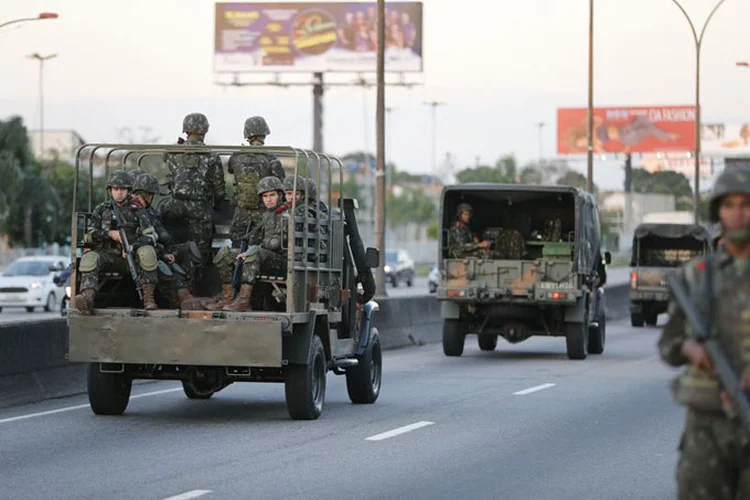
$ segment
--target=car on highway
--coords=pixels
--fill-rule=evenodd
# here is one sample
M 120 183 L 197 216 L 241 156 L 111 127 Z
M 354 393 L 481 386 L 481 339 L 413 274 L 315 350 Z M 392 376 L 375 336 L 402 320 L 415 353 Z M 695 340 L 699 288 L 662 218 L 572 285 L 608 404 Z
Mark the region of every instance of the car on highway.
M 405 282 L 408 287 L 412 287 L 416 273 L 415 263 L 404 249 L 395 249 L 393 250 L 386 250 L 385 263 L 384 269 L 385 273 L 386 281 L 390 282 L 393 287 L 398 287 L 400 282 Z
M 431 270 L 428 276 L 428 287 L 429 293 L 436 293 L 438 285 L 439 279 L 439 268 L 436 263 Z
M 34 256 L 20 258 L 11 263 L 0 275 L 0 312 L 3 308 L 14 307 L 25 307 L 28 312 L 32 312 L 37 308 L 42 308 L 47 312 L 55 310 L 60 306 L 66 292 L 53 281 L 56 274 L 63 270 L 66 266 L 66 258 L 59 256 Z

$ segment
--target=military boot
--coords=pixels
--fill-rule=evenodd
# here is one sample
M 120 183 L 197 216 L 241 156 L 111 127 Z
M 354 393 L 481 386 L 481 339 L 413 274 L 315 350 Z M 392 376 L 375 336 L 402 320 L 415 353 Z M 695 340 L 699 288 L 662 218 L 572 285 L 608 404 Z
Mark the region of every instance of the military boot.
M 91 288 L 82 290 L 75 298 L 74 301 L 74 308 L 78 310 L 82 315 L 92 315 L 95 296 L 95 291 Z
M 214 299 L 207 299 L 202 302 L 203 307 L 208 310 L 220 310 L 232 301 L 234 296 L 234 287 L 230 284 L 222 284 L 222 296 L 218 300 Z
M 184 288 L 177 291 L 178 303 L 178 307 L 183 310 L 203 310 L 202 299 L 193 296 L 187 288 Z
M 159 309 L 157 305 L 154 298 L 155 284 L 144 284 L 141 288 L 143 300 L 144 309 L 148 310 L 152 310 Z
M 252 310 L 250 302 L 252 293 L 253 286 L 249 284 L 242 284 L 238 295 L 236 299 L 222 308 L 223 311 L 234 312 L 247 312 Z

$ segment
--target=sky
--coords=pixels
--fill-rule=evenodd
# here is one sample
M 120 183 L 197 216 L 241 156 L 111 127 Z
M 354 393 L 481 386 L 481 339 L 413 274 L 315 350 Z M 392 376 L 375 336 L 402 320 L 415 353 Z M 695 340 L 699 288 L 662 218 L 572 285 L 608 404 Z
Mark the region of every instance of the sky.
M 265 115 L 272 131 L 267 144 L 312 147 L 312 89 L 307 86 L 283 88 L 264 86 L 228 87 L 215 85 L 222 77 L 213 73 L 214 29 L 214 1 L 132 0 L 121 2 L 106 0 L 6 0 L 0 3 L 0 23 L 46 11 L 58 12 L 59 19 L 17 24 L 0 29 L 0 119 L 21 114 L 30 129 L 39 128 L 39 65 L 28 54 L 59 54 L 44 65 L 45 129 L 74 129 L 89 142 L 117 141 L 120 127 L 147 127 L 164 143 L 173 143 L 180 134 L 183 115 L 196 111 L 205 113 L 212 124 L 206 141 L 215 144 L 241 144 L 244 119 L 253 115 Z M 416 173 L 431 172 L 431 111 L 423 102 L 437 100 L 446 103 L 437 109 L 437 159 L 450 153 L 459 169 L 479 161 L 493 163 L 501 155 L 514 154 L 522 164 L 539 158 L 540 144 L 537 122 L 543 122 L 541 147 L 544 157 L 555 156 L 556 108 L 587 106 L 588 0 L 424 0 L 424 72 L 405 76 L 420 85 L 410 88 L 386 87 L 386 105 L 394 109 L 388 122 L 386 157 L 401 169 Z M 594 106 L 693 105 L 694 99 L 695 50 L 689 25 L 672 0 L 595 0 Z M 707 28 L 702 49 L 702 121 L 734 123 L 750 119 L 750 69 L 736 68 L 735 61 L 750 59 L 745 27 L 750 23 L 750 1 L 726 0 Z M 344 86 L 327 87 L 324 99 L 324 149 L 340 156 L 350 151 L 375 148 L 375 89 Z M 597 161 L 593 180 L 604 190 L 621 187 L 623 176 L 619 163 Z M 680 0 L 699 30 L 715 0 Z M 257 74 L 243 77 L 244 81 L 268 82 L 273 75 Z M 326 76 L 327 81 L 352 82 L 356 74 Z M 288 81 L 310 81 L 307 74 L 285 76 Z M 585 162 L 577 161 L 575 167 L 585 169 Z

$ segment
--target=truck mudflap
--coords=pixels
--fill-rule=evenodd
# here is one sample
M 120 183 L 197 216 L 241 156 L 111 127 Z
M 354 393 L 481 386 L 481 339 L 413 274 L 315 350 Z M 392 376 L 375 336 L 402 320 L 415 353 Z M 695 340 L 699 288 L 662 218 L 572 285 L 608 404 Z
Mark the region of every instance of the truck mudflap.
M 282 367 L 282 334 L 285 317 L 265 314 L 253 320 L 221 319 L 204 320 L 172 317 L 138 317 L 104 314 L 91 316 L 72 315 L 68 317 L 69 333 L 69 347 L 68 360 L 75 362 L 93 362 L 139 364 L 169 364 L 215 366 Z

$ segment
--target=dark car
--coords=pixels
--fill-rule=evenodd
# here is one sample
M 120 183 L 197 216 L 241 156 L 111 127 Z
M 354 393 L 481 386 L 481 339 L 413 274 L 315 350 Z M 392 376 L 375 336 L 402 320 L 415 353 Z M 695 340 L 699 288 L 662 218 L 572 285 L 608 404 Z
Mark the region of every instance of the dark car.
M 386 278 L 394 287 L 398 287 L 400 282 L 405 282 L 408 287 L 412 287 L 416 273 L 414 262 L 406 251 L 401 249 L 387 250 L 385 257 L 385 265 L 384 269 Z

